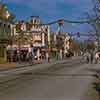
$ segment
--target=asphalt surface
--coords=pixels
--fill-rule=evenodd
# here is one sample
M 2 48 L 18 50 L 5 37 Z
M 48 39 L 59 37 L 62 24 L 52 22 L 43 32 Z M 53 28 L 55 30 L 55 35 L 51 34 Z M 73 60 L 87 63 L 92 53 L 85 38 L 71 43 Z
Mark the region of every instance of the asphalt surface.
M 67 63 L 69 62 L 67 62 L 51 65 L 51 67 L 43 69 L 44 70 L 39 70 L 35 72 L 31 70 L 31 71 L 23 73 L 13 75 L 14 79 L 9 81 L 9 80 L 0 84 L 0 100 L 89 100 L 89 98 L 87 97 L 85 97 L 85 93 L 87 92 L 89 87 L 94 80 L 94 79 L 92 76 L 94 73 L 86 69 L 89 67 L 95 65 L 88 64 L 84 64 L 80 62 L 76 63 L 77 61 L 74 62 Z M 92 100 L 91 98 L 90 100 Z M 18 76 L 20 77 L 17 77 Z

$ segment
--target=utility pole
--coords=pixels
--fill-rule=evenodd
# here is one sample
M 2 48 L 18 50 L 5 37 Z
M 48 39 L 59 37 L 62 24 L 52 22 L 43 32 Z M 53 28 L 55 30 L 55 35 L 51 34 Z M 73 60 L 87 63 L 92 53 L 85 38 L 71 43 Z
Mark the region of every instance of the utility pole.
M 50 26 L 48 24 L 47 28 L 48 26 L 48 49 L 47 56 L 48 62 L 50 62 L 51 50 L 51 45 L 50 40 L 51 42 L 50 36 L 51 38 L 50 33 Z
M 61 39 L 62 39 L 61 31 L 61 27 L 64 23 L 64 19 L 60 19 L 59 21 L 58 19 L 58 32 L 57 36 L 58 34 Z M 61 48 L 58 49 L 60 49 L 59 52 L 60 59 L 62 59 L 62 55 L 63 51 L 62 50 L 62 45 Z M 62 40 L 61 41 L 62 43 Z

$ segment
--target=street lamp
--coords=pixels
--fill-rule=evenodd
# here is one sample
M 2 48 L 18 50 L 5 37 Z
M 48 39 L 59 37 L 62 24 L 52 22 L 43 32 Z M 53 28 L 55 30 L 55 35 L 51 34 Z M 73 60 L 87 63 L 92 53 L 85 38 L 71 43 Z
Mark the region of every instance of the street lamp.
M 64 19 L 59 19 L 58 22 L 59 26 L 65 25 L 64 24 Z
M 64 19 L 59 19 L 57 23 L 58 23 L 58 33 L 57 31 L 58 35 L 58 39 L 59 43 L 62 43 L 62 41 L 63 41 L 61 33 L 61 26 L 65 25 L 64 24 Z M 59 49 L 61 50 L 57 52 L 59 52 L 57 55 L 59 54 L 61 60 L 62 58 L 62 44 L 61 45 Z M 58 43 L 58 45 L 59 45 L 59 44 Z
M 58 23 L 58 34 L 61 30 L 61 26 L 64 25 L 64 19 L 59 19 L 57 23 Z

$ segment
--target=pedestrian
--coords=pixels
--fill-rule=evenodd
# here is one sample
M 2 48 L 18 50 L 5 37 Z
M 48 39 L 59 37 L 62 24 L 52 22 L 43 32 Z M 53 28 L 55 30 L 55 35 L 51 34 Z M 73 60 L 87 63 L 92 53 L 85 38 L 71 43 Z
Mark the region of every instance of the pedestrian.
M 97 64 L 100 58 L 100 52 L 96 52 L 95 57 L 95 64 Z
M 20 64 L 21 62 L 21 54 L 19 50 L 17 50 L 17 60 Z
M 49 59 L 49 55 L 47 51 L 46 53 L 46 60 L 48 63 Z
M 91 49 L 90 54 L 90 63 L 93 63 L 94 55 L 93 51 Z
M 84 54 L 84 58 L 87 64 L 88 62 L 89 64 L 90 58 L 90 54 L 87 50 Z
M 29 61 L 32 65 L 34 61 L 34 55 L 33 57 L 32 52 L 29 52 Z
M 7 62 L 11 63 L 11 55 L 10 50 L 7 50 Z
M 50 64 L 50 56 L 48 56 L 48 61 Z
M 98 54 L 96 52 L 95 57 L 95 64 L 99 63 L 98 62 Z

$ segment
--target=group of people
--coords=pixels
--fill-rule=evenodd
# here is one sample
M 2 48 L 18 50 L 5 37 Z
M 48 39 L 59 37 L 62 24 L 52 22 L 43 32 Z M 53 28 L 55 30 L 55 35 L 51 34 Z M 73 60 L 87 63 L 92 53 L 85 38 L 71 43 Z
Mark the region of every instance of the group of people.
M 10 62 L 21 62 L 32 61 L 32 57 L 33 59 L 32 54 L 33 53 L 26 51 L 28 50 L 20 50 L 22 51 L 16 50 L 7 50 L 7 61 Z
M 98 63 L 99 59 L 100 59 L 100 55 L 99 52 L 96 52 L 92 50 L 88 51 L 86 51 L 83 55 L 86 62 L 87 63 L 96 63 L 94 64 Z

